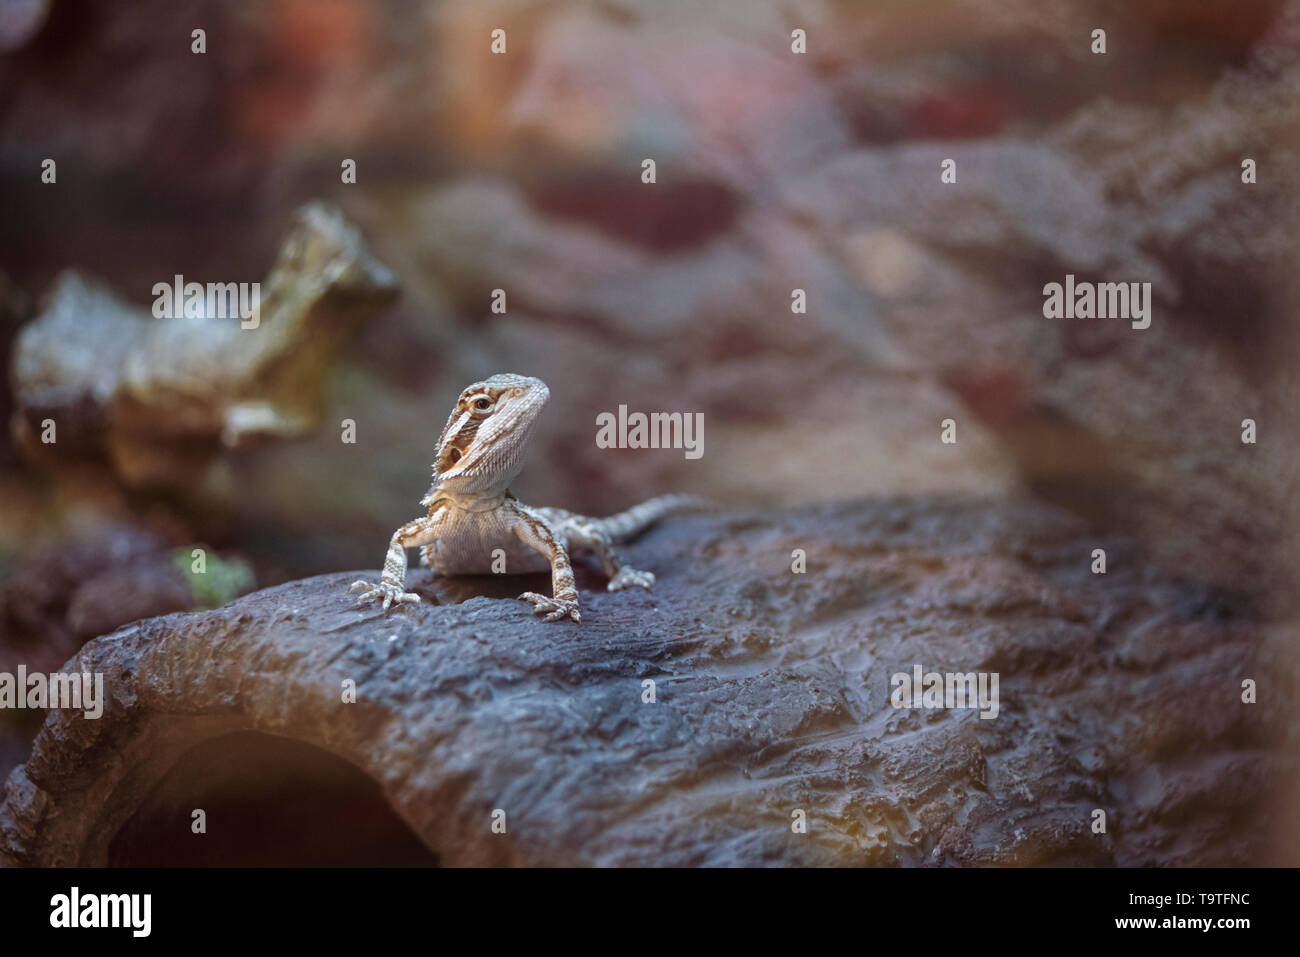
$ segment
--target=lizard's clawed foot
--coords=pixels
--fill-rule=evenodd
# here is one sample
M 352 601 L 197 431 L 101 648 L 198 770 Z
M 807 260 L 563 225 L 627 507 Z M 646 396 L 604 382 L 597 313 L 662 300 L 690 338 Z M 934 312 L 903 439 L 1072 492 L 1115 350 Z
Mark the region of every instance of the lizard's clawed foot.
M 545 616 L 544 621 L 553 622 L 568 616 L 575 622 L 580 622 L 579 606 L 577 600 L 566 600 L 531 592 L 519 595 L 519 600 L 528 601 L 534 605 L 534 613 Z
M 607 585 L 607 591 L 612 592 L 621 590 L 625 588 L 634 586 L 649 590 L 655 582 L 655 576 L 652 572 L 638 570 L 624 564 Z
M 354 592 L 365 588 L 365 592 L 356 599 L 359 606 L 383 597 L 383 610 L 386 616 L 391 604 L 416 603 L 422 601 L 418 594 L 403 591 L 401 586 L 382 581 L 375 584 L 362 580 L 358 580 L 351 585 L 349 591 Z

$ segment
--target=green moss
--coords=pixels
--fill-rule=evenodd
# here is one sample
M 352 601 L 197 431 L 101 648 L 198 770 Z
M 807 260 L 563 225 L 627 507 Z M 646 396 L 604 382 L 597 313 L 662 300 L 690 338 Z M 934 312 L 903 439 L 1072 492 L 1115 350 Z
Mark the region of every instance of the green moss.
M 255 583 L 253 572 L 246 562 L 239 559 L 222 559 L 213 549 L 197 544 L 179 548 L 173 551 L 173 562 L 189 582 L 192 594 L 197 606 L 203 608 L 215 608 L 252 589 Z M 193 555 L 194 549 L 202 549 L 204 554 L 201 562 Z M 196 566 L 203 570 L 196 571 Z

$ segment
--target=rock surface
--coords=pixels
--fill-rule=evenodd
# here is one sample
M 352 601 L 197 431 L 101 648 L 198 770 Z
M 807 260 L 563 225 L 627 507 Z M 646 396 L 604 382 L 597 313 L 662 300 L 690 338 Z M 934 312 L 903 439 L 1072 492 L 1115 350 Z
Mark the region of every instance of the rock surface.
M 315 201 L 297 210 L 274 265 L 263 282 L 194 283 L 176 276 L 149 312 L 129 304 L 100 282 L 67 270 L 49 291 L 47 307 L 16 336 L 11 382 L 19 406 L 13 418 L 14 443 L 36 462 L 106 453 L 119 480 L 129 487 L 194 487 L 223 448 L 237 448 L 259 437 L 293 438 L 309 433 L 320 423 L 326 381 L 337 352 L 359 327 L 392 303 L 399 290 L 393 273 L 372 257 L 356 228 L 332 205 Z M 46 437 L 46 422 L 58 430 Z
M 1293 665 L 1275 651 L 1295 634 L 1300 515 L 1296 156 L 1300 155 L 1300 1 L 1109 0 L 898 3 L 477 0 L 428 4 L 141 0 L 133 4 L 19 3 L 1 28 L 0 189 L 0 355 L 8 369 L 35 295 L 80 264 L 140 305 L 159 279 L 262 277 L 294 209 L 316 196 L 343 207 L 408 294 L 325 369 L 306 351 L 309 389 L 244 355 L 212 369 L 207 348 L 164 350 L 130 381 L 107 359 L 136 325 L 95 289 L 63 284 L 66 322 L 35 351 L 83 388 L 49 391 L 34 377 L 0 401 L 35 469 L 0 440 L 0 659 L 54 668 L 93 633 L 188 605 L 162 546 L 104 552 L 67 518 L 88 509 L 129 525 L 164 511 L 170 548 L 201 541 L 246 556 L 266 584 L 375 561 L 393 527 L 413 515 L 448 403 L 467 382 L 507 369 L 542 376 L 554 394 L 517 489 L 522 499 L 597 514 L 671 488 L 707 494 L 734 507 L 916 495 L 911 501 L 669 526 L 638 546 L 662 574 L 653 598 L 594 594 L 577 643 L 508 601 L 421 608 L 389 623 L 337 611 L 333 576 L 251 596 L 215 613 L 143 621 L 85 651 L 114 674 L 119 704 L 99 725 L 54 717 L 4 811 L 9 859 L 146 861 L 158 827 L 187 835 L 190 798 L 228 801 L 213 831 L 288 857 L 282 785 L 317 780 L 373 860 L 530 861 L 1296 862 L 1297 831 L 1269 843 L 1268 819 L 1294 812 L 1295 723 L 1274 710 L 1297 697 Z M 887 676 L 912 665 L 1002 669 L 1005 703 L 998 720 L 892 711 Z M 625 403 L 633 410 L 701 410 L 708 420 L 706 456 L 596 446 L 593 417 Z M 1041 289 L 1069 273 L 1090 281 L 1152 281 L 1153 325 L 1043 319 Z M 230 405 L 271 383 L 275 412 L 310 396 L 311 416 L 357 423 L 355 445 L 333 430 L 222 452 L 224 427 L 266 423 L 256 402 L 230 421 Z M 102 386 L 123 396 L 109 468 L 67 454 L 108 441 Z M 0 727 L 0 776 L 26 756 L 32 726 Z M 365 672 L 361 703 L 338 710 L 338 663 Z M 487 581 L 435 587 L 447 599 L 524 590 Z M 491 807 L 509 810 L 510 834 L 489 842 L 479 833 Z M 30 441 L 47 410 L 60 419 L 57 450 Z M 787 829 L 792 801 L 806 803 L 812 832 L 795 842 Z M 1236 705 L 1243 671 L 1260 680 L 1260 705 Z M 659 705 L 639 705 L 641 674 L 661 679 Z M 215 42 L 198 58 L 186 39 L 199 21 Z M 1018 503 L 1029 492 L 1095 523 Z M 1107 576 L 1085 571 L 1098 542 L 1111 553 Z M 1087 830 L 1092 806 L 1111 810 L 1107 837 Z M 809 548 L 810 574 L 788 575 L 793 547 Z M 491 54 L 487 34 L 508 27 L 510 55 Z M 1088 48 L 1099 22 L 1111 44 L 1103 57 Z M 958 445 L 937 441 L 946 417 L 958 422 Z M 789 52 L 793 28 L 807 29 L 808 54 Z M 179 499 L 134 492 L 160 478 Z M 639 181 L 643 157 L 659 162 L 653 188 Z M 940 161 L 957 161 L 957 183 L 939 182 Z M 789 311 L 795 287 L 808 293 L 808 314 Z M 505 315 L 488 311 L 495 288 L 509 293 Z M 1258 444 L 1240 441 L 1246 417 L 1259 423 Z M 341 182 L 342 158 L 357 160 L 357 182 Z M 37 173 L 57 156 L 57 189 Z
M 161 276 L 260 276 L 290 211 L 314 195 L 340 203 L 408 290 L 403 304 L 363 330 L 330 383 L 328 421 L 355 420 L 360 442 L 344 446 L 330 430 L 231 457 L 237 508 L 225 532 L 285 580 L 365 562 L 415 502 L 447 404 L 467 382 L 507 369 L 540 376 L 555 388 L 520 494 L 528 500 L 592 512 L 679 487 L 745 506 L 907 494 L 1045 494 L 1135 537 L 1206 584 L 1274 596 L 1292 586 L 1276 572 L 1293 563 L 1297 465 L 1294 277 L 1300 84 L 1300 0 L 1232 4 L 1155 0 L 1085 2 L 929 0 L 924 17 L 907 3 L 504 0 L 397 5 L 140 0 L 84 13 L 76 3 L 51 4 L 48 22 L 18 55 L 0 59 L 1 184 L 13 214 L 0 221 L 0 263 L 33 294 L 71 263 L 85 262 L 139 299 Z M 625 402 L 632 409 L 704 411 L 709 449 L 701 460 L 595 447 L 593 417 Z M 1090 280 L 1153 281 L 1153 326 L 1044 320 L 1041 288 L 1071 273 Z M 74 155 L 78 164 L 52 191 L 33 175 L 43 158 Z M 216 42 L 201 61 L 181 41 L 201 18 Z M 945 417 L 961 426 L 956 451 L 933 441 Z M 508 27 L 509 55 L 492 55 L 486 37 Z M 1238 441 L 1243 418 L 1260 423 L 1258 445 Z M 1093 55 L 1090 34 L 1105 23 L 1110 52 Z M 340 183 L 340 158 L 358 161 L 358 182 Z M 653 189 L 639 182 L 644 157 L 659 162 Z M 789 52 L 793 28 L 807 30 L 808 54 Z M 792 288 L 807 291 L 807 315 L 790 313 Z M 940 161 L 957 161 L 957 183 L 939 182 Z M 495 288 L 508 291 L 508 313 L 489 312 Z M 1258 162 L 1258 182 L 1241 183 L 1243 158 Z M 192 525 L 209 520 L 206 502 L 184 516 Z
M 140 859 L 125 837 L 157 847 L 218 846 L 239 840 L 218 796 L 183 792 L 173 768 L 201 780 L 206 763 L 237 762 L 252 733 L 322 749 L 360 769 L 413 834 L 444 864 L 1216 865 L 1298 861 L 1272 802 L 1296 777 L 1295 729 L 1283 711 L 1296 686 L 1295 659 L 1282 651 L 1295 637 L 1244 598 L 1208 592 L 1149 563 L 1133 541 L 1092 535 L 1080 520 L 1046 505 L 923 498 L 674 519 L 626 548 L 630 560 L 659 574 L 655 592 L 604 593 L 599 576 L 579 573 L 585 612 L 581 626 L 541 624 L 511 597 L 545 578 L 411 579 L 427 601 L 389 616 L 353 607 L 346 585 L 368 571 L 331 574 L 264 589 L 213 611 L 145 619 L 84 645 L 69 669 L 103 673 L 110 703 L 100 721 L 55 711 L 39 735 L 31 759 L 9 777 L 0 809 L 0 862 L 12 865 L 100 864 Z M 891 708 L 890 676 L 919 664 L 926 670 L 1000 673 L 1000 714 L 989 721 L 972 712 Z M 1241 704 L 1241 678 L 1268 676 L 1258 705 Z M 190 834 L 190 808 L 207 808 L 208 835 Z M 1090 573 L 1091 549 L 1107 548 L 1108 573 Z M 793 550 L 807 550 L 807 574 L 791 573 Z M 792 812 L 806 811 L 808 834 L 791 833 Z M 1107 812 L 1106 834 L 1091 832 L 1095 808 Z M 493 810 L 505 811 L 506 834 L 491 832 Z M 284 849 L 259 835 L 264 861 Z M 328 844 L 347 829 L 336 822 L 318 839 Z M 356 703 L 341 701 L 346 680 L 356 682 Z M 645 681 L 654 681 L 655 703 L 645 703 Z M 364 833 L 375 812 L 352 822 Z

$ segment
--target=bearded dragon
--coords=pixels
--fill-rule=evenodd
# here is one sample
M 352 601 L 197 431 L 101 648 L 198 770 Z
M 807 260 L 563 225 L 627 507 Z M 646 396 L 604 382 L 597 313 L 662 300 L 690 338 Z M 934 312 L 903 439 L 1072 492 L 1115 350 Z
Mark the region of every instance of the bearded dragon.
M 431 488 L 420 503 L 429 513 L 398 528 L 392 535 L 379 583 L 356 581 L 349 590 L 362 592 L 357 605 L 381 599 L 385 615 L 391 605 L 420 602 L 420 596 L 404 591 L 408 548 L 420 546 L 421 563 L 441 575 L 489 573 L 502 555 L 509 574 L 551 571 L 552 596 L 527 591 L 519 596 L 548 622 L 581 617 L 570 552 L 593 552 L 609 580 L 606 589 L 611 592 L 634 586 L 650 590 L 656 576 L 622 563 L 613 543 L 632 537 L 669 514 L 706 506 L 703 500 L 683 495 L 660 496 L 608 518 L 591 518 L 556 508 L 531 507 L 519 502 L 507 487 L 520 471 L 540 413 L 549 398 L 549 389 L 540 379 L 505 373 L 474 383 L 461 393 L 439 438 Z

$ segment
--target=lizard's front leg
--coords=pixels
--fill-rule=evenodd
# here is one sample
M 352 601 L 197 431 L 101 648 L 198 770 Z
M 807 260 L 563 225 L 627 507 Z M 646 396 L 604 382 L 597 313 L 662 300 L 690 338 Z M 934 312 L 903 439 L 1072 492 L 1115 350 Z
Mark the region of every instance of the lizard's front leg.
M 531 592 L 522 593 L 518 598 L 532 603 L 536 614 L 544 615 L 544 621 L 552 622 L 568 616 L 575 622 L 581 622 L 575 578 L 567 550 L 553 528 L 541 517 L 528 509 L 512 504 L 510 508 L 513 516 L 512 527 L 518 538 L 525 544 L 546 557 L 551 564 L 553 596 L 547 596 Z
M 421 600 L 419 595 L 404 591 L 404 581 L 407 568 L 406 549 L 413 546 L 431 544 L 437 540 L 440 516 L 432 516 L 413 520 L 395 531 L 391 539 L 384 564 L 380 582 L 375 584 L 362 580 L 353 583 L 350 591 L 366 590 L 357 599 L 358 605 L 382 598 L 384 611 L 386 615 L 391 604 L 417 603 Z

